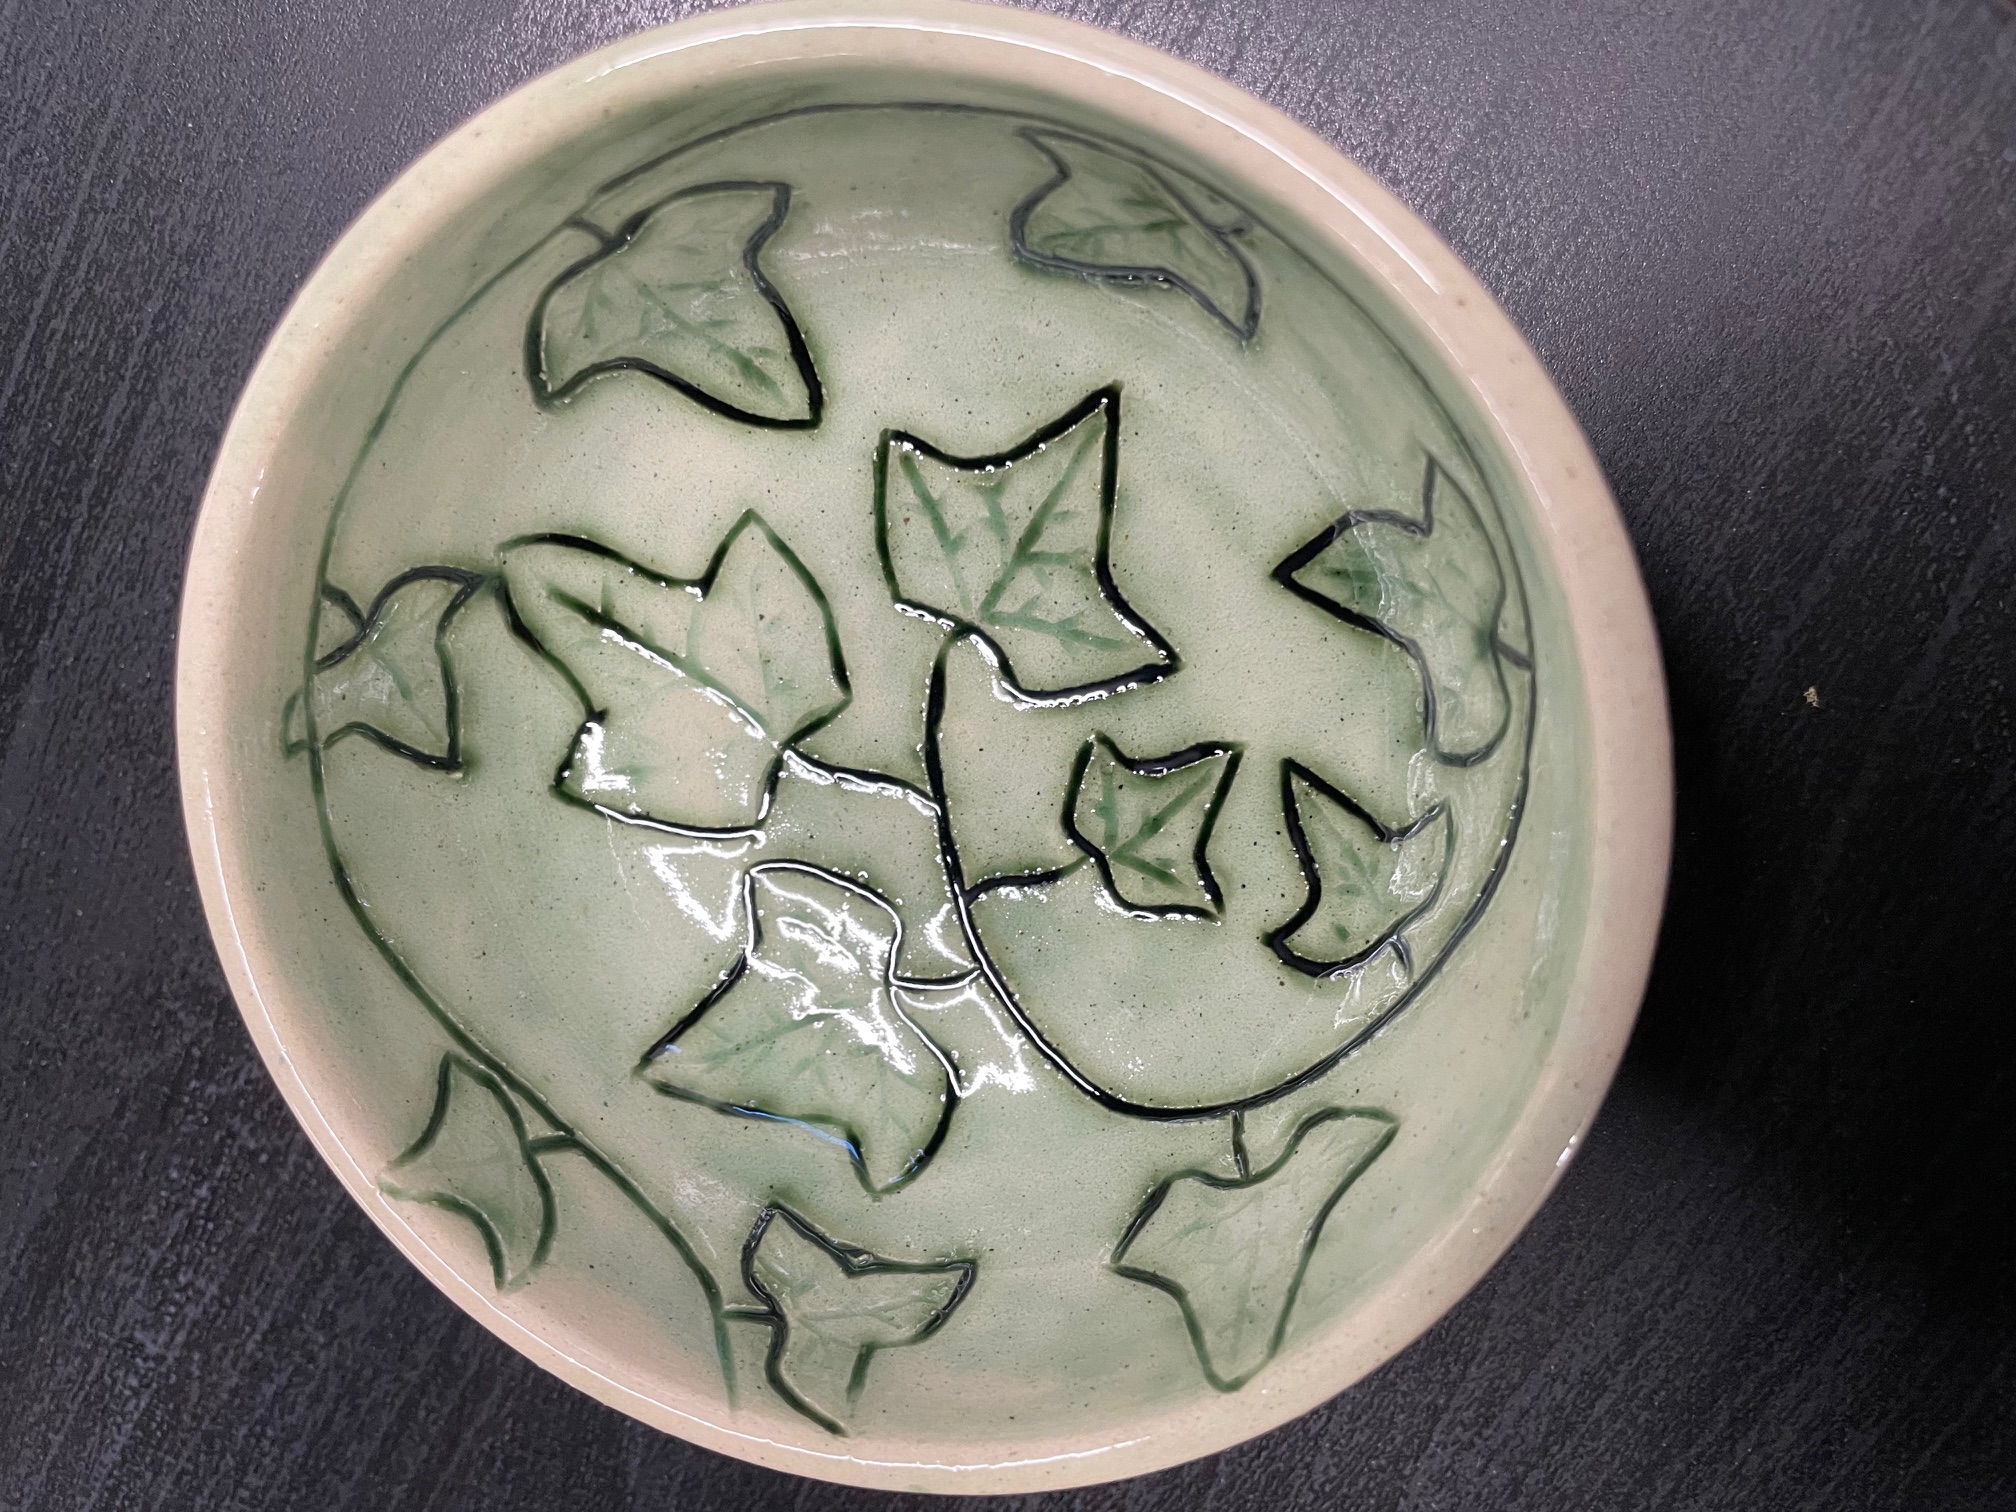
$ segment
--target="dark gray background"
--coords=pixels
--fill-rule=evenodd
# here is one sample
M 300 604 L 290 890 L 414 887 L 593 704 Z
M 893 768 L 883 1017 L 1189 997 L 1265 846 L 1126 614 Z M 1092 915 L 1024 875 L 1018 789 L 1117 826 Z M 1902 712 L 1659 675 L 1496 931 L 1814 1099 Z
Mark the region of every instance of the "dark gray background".
M 1671 674 L 1680 779 L 1678 866 L 1653 987 L 1616 1092 L 1558 1195 L 1491 1277 L 1422 1341 L 1334 1404 L 1241 1450 L 1139 1482 L 1036 1501 L 1055 1508 L 2016 1508 L 2016 1260 L 2007 1211 L 2016 1194 L 2016 811 L 2010 678 L 2016 650 L 2016 8 L 1988 0 L 1089 0 L 1059 5 L 1214 68 L 1306 121 L 1383 177 L 1466 257 L 1530 335 L 1594 439 L 1641 551 Z M 899 1500 L 786 1479 L 659 1437 L 544 1376 L 455 1311 L 368 1224 L 309 1150 L 256 1061 L 211 954 L 183 846 L 170 729 L 174 618 L 187 531 L 232 398 L 294 286 L 365 200 L 448 126 L 531 74 L 683 7 L 649 0 L 298 0 L 0 4 L 0 1399 L 0 1507 L 30 1509 L 868 1508 Z

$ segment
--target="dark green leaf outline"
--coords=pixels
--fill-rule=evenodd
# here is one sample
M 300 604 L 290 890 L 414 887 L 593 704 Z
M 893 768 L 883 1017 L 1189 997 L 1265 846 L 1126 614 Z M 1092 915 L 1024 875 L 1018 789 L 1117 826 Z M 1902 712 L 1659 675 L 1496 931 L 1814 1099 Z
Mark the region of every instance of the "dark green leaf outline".
M 1088 739 L 1075 758 L 1067 784 L 1062 820 L 1067 838 L 1091 859 L 1109 893 L 1130 912 L 1146 917 L 1217 920 L 1224 899 L 1208 861 L 1207 848 L 1244 753 L 1238 743 L 1205 742 L 1160 757 L 1131 758 L 1103 732 Z M 1135 775 L 1160 778 L 1215 759 L 1225 762 L 1209 797 L 1192 854 L 1200 886 L 1211 904 L 1207 909 L 1188 904 L 1141 904 L 1126 896 L 1113 873 L 1111 857 L 1076 825 L 1077 802 L 1094 754 L 1102 749 L 1114 764 Z
M 1178 1303 L 1193 1350 L 1209 1384 L 1220 1393 L 1234 1393 L 1250 1381 L 1279 1352 L 1313 1252 L 1332 1211 L 1357 1179 L 1376 1162 L 1395 1137 L 1400 1123 L 1394 1115 L 1377 1108 L 1333 1107 L 1318 1111 L 1301 1122 L 1277 1158 L 1260 1171 L 1249 1170 L 1238 1118 L 1234 1119 L 1234 1146 L 1237 1174 L 1230 1178 L 1210 1169 L 1188 1168 L 1159 1180 L 1126 1228 L 1108 1263 L 1114 1273 L 1165 1292 Z M 1253 1369 L 1234 1379 L 1223 1378 L 1212 1366 L 1202 1326 L 1186 1289 L 1176 1280 L 1126 1262 L 1126 1254 L 1179 1181 L 1192 1180 L 1222 1192 L 1263 1184 L 1287 1164 L 1310 1132 L 1324 1123 L 1351 1118 L 1369 1118 L 1385 1124 L 1385 1132 L 1345 1175 L 1319 1209 L 1305 1233 L 1302 1250 L 1265 1355 Z
M 548 1257 L 556 1232 L 556 1207 L 551 1185 L 538 1156 L 549 1150 L 577 1147 L 566 1135 L 530 1137 L 517 1100 L 498 1078 L 470 1058 L 451 1052 L 443 1055 L 438 1070 L 435 1103 L 422 1133 L 388 1165 L 378 1184 L 384 1195 L 440 1208 L 468 1219 L 478 1230 L 490 1261 L 496 1290 L 503 1292 L 523 1285 Z M 540 1231 L 523 1272 L 511 1276 L 504 1240 L 489 1214 L 480 1206 L 452 1192 L 409 1190 L 386 1178 L 419 1160 L 431 1149 L 449 1118 L 456 1074 L 464 1075 L 497 1101 L 514 1132 L 524 1164 L 539 1194 L 542 1213 Z
M 317 737 L 325 748 L 353 734 L 369 740 L 388 752 L 437 771 L 455 773 L 462 771 L 459 688 L 448 640 L 450 624 L 469 599 L 489 581 L 487 574 L 450 566 L 431 565 L 408 569 L 389 580 L 380 590 L 367 611 L 361 611 L 348 593 L 325 583 L 321 597 L 353 624 L 352 633 L 328 652 L 313 661 L 306 697 L 312 698 L 313 678 L 340 665 L 362 645 L 399 590 L 420 581 L 440 581 L 456 585 L 456 591 L 439 614 L 433 640 L 442 675 L 447 735 L 443 752 L 427 752 L 389 735 L 363 720 L 351 720 Z M 303 691 L 290 694 L 282 710 L 282 750 L 289 757 L 307 750 L 307 735 L 296 738 L 289 732 L 305 698 Z
M 859 1185 L 871 1196 L 884 1196 L 902 1189 L 922 1173 L 942 1147 L 961 1099 L 957 1068 L 945 1051 L 903 1008 L 898 990 L 930 990 L 965 985 L 978 975 L 977 968 L 954 978 L 924 980 L 900 976 L 893 967 L 901 952 L 904 932 L 901 914 L 874 889 L 821 866 L 789 859 L 759 863 L 746 869 L 741 885 L 746 936 L 743 949 L 701 1001 L 652 1044 L 635 1067 L 637 1075 L 644 1074 L 740 984 L 762 942 L 761 922 L 753 902 L 753 888 L 760 877 L 779 871 L 806 874 L 871 902 L 888 914 L 894 929 L 891 953 L 883 971 L 882 986 L 898 1019 L 924 1044 L 943 1072 L 945 1083 L 944 1105 L 935 1127 L 904 1169 L 888 1183 L 877 1187 L 867 1169 L 860 1133 L 846 1116 L 787 1115 L 749 1104 L 716 1099 L 687 1088 L 653 1080 L 649 1083 L 660 1094 L 731 1116 L 794 1126 L 845 1150 Z
M 1005 452 L 966 458 L 946 451 L 907 431 L 883 430 L 876 453 L 874 523 L 876 547 L 889 593 L 899 610 L 933 621 L 958 635 L 969 635 L 983 648 L 1016 698 L 1035 707 L 1055 707 L 1112 695 L 1161 680 L 1181 669 L 1181 657 L 1167 638 L 1129 604 L 1113 578 L 1110 562 L 1111 528 L 1116 501 L 1119 463 L 1120 387 L 1116 384 L 1097 390 Z M 890 546 L 888 491 L 890 452 L 899 446 L 960 472 L 981 472 L 1010 465 L 1036 453 L 1094 415 L 1103 413 L 1105 426 L 1101 442 L 1099 517 L 1094 549 L 1093 572 L 1099 595 L 1122 624 L 1151 647 L 1159 659 L 1105 678 L 1057 689 L 1031 690 L 1016 673 L 1011 656 L 987 628 L 942 606 L 928 604 L 903 592 Z
M 1017 132 L 1051 163 L 1055 175 L 1030 192 L 1010 213 L 1010 242 L 1016 256 L 1035 266 L 1105 282 L 1169 287 L 1185 293 L 1242 343 L 1250 342 L 1258 332 L 1261 313 L 1261 285 L 1249 259 L 1224 228 L 1207 219 L 1169 177 L 1143 157 L 1071 132 L 1025 125 Z M 1224 251 L 1244 274 L 1248 299 L 1236 318 L 1183 275 L 1162 266 L 1098 264 L 1040 251 L 1028 241 L 1028 220 L 1037 207 L 1073 177 L 1069 162 L 1047 144 L 1046 138 L 1064 141 L 1123 160 L 1146 174 L 1194 224 L 1198 231 Z
M 789 1322 L 778 1303 L 757 1277 L 755 1263 L 758 1250 L 773 1221 L 781 1218 L 796 1233 L 819 1248 L 850 1276 L 882 1273 L 919 1274 L 960 1273 L 960 1278 L 950 1298 L 911 1336 L 891 1343 L 861 1345 L 848 1384 L 849 1403 L 858 1397 L 875 1354 L 884 1349 L 919 1344 L 942 1328 L 970 1290 L 979 1268 L 976 1259 L 956 1258 L 935 1262 L 907 1262 L 888 1259 L 832 1239 L 788 1206 L 773 1204 L 761 1210 L 742 1249 L 742 1275 L 746 1288 L 763 1303 L 763 1312 L 740 1314 L 768 1320 L 774 1332 L 765 1361 L 765 1374 L 771 1386 L 793 1408 L 836 1436 L 847 1436 L 847 1428 L 796 1393 L 781 1374 L 781 1363 L 788 1342 Z
M 1426 461 L 1420 520 L 1391 510 L 1349 511 L 1295 550 L 1272 570 L 1275 580 L 1297 596 L 1352 626 L 1377 634 L 1400 648 L 1414 662 L 1422 685 L 1424 740 L 1439 763 L 1460 768 L 1477 765 L 1492 756 L 1501 744 L 1512 720 L 1513 702 L 1504 674 L 1505 661 L 1530 673 L 1531 658 L 1503 641 L 1496 629 L 1509 596 L 1508 577 L 1495 545 L 1479 524 L 1499 586 L 1492 610 L 1493 630 L 1486 647 L 1490 654 L 1490 671 L 1497 684 L 1503 714 L 1491 738 L 1473 751 L 1445 751 L 1438 739 L 1437 700 L 1433 676 L 1425 652 L 1416 641 L 1382 619 L 1351 608 L 1301 582 L 1297 574 L 1350 531 L 1365 525 L 1388 526 L 1421 541 L 1431 536 L 1435 523 L 1434 500 L 1438 478 L 1446 478 L 1474 515 L 1476 507 L 1431 455 Z
M 551 409 L 566 402 L 593 378 L 611 372 L 637 371 L 666 384 L 708 409 L 734 421 L 774 429 L 815 429 L 823 415 L 824 393 L 808 344 L 789 307 L 760 266 L 760 252 L 786 219 L 793 190 L 786 182 L 758 180 L 725 180 L 696 185 L 664 197 L 632 214 L 611 234 L 578 217 L 567 224 L 602 241 L 597 250 L 564 269 L 541 292 L 531 311 L 525 343 L 525 366 L 533 397 L 541 407 Z M 589 364 L 556 389 L 551 386 L 545 359 L 544 327 L 547 308 L 554 294 L 592 266 L 625 250 L 651 217 L 675 202 L 714 193 L 768 191 L 773 197 L 773 212 L 751 235 L 743 250 L 742 263 L 757 291 L 779 318 L 793 363 L 807 392 L 807 414 L 802 417 L 778 417 L 749 412 L 643 357 L 618 357 Z
M 1456 841 L 1455 822 L 1446 804 L 1434 804 L 1404 828 L 1390 827 L 1351 797 L 1301 763 L 1291 758 L 1282 760 L 1280 781 L 1282 806 L 1288 834 L 1308 888 L 1303 904 L 1288 920 L 1262 936 L 1264 942 L 1284 964 L 1307 975 L 1320 978 L 1359 966 L 1384 949 L 1392 949 L 1410 974 L 1415 966 L 1403 932 L 1439 899 Z M 1446 825 L 1443 860 L 1430 893 L 1391 924 L 1377 939 L 1348 957 L 1322 962 L 1296 952 L 1287 942 L 1318 912 L 1324 885 L 1305 828 L 1295 790 L 1297 780 L 1367 825 L 1381 844 L 1393 845 L 1412 839 L 1439 820 Z
M 833 675 L 842 695 L 840 702 L 820 716 L 775 739 L 778 750 L 764 782 L 760 813 L 752 824 L 718 827 L 690 825 L 655 817 L 630 814 L 580 797 L 564 787 L 582 732 L 609 716 L 562 658 L 541 642 L 512 602 L 508 581 L 499 573 L 499 592 L 512 631 L 563 678 L 585 711 L 552 778 L 551 789 L 561 800 L 621 823 L 694 838 L 744 837 L 757 833 L 768 818 L 783 764 L 783 753 L 836 718 L 852 702 L 852 689 L 829 599 L 798 556 L 756 510 L 745 510 L 723 535 L 699 577 L 688 579 L 662 574 L 591 538 L 563 533 L 534 533 L 510 539 L 499 548 L 500 561 L 512 551 L 530 546 L 558 546 L 598 556 L 664 589 L 694 592 L 704 604 L 731 549 L 746 529 L 757 528 L 809 593 L 820 611 Z M 616 629 L 740 709 L 769 735 L 763 716 L 687 658 L 651 644 L 631 628 L 611 621 L 593 606 L 567 596 L 565 606 L 594 625 Z M 854 775 L 850 769 L 828 768 Z

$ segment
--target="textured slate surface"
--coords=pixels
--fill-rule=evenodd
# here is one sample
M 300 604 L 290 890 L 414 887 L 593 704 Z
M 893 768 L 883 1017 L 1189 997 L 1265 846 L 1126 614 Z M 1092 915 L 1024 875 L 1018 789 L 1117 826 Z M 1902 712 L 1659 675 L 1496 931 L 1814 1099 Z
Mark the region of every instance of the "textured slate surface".
M 1611 1104 L 1555 1200 L 1488 1281 L 1413 1349 L 1329 1407 L 1248 1447 L 1142 1482 L 1038 1501 L 1061 1508 L 2016 1508 L 2016 1255 L 2006 1211 L 2016 1193 L 2016 765 L 2011 732 L 2016 610 L 2016 11 L 2004 0 L 1474 0 L 1089 0 L 1066 8 L 1198 60 L 1289 109 L 1379 173 L 1466 256 L 1530 334 L 1594 438 L 1642 551 L 1672 674 L 1682 791 L 1675 891 L 1650 1000 Z M 625 0 L 0 5 L 0 1265 L 0 1508 L 863 1508 L 897 1501 L 761 1473 L 641 1429 L 536 1372 L 436 1295 L 341 1196 L 259 1070 L 205 938 L 176 813 L 170 726 L 174 610 L 187 530 L 230 401 L 290 291 L 365 199 L 452 122 L 536 71 L 680 8 Z

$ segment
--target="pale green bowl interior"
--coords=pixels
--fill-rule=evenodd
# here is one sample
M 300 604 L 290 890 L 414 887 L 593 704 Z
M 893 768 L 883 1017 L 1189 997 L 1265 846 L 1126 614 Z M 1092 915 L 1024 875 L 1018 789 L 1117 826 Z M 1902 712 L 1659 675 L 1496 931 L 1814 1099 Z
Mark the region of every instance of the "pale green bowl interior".
M 233 612 L 249 647 L 228 698 L 259 911 L 282 970 L 320 1009 L 283 1026 L 288 1054 L 333 1089 L 349 1152 L 439 1255 L 578 1359 L 663 1377 L 720 1422 L 785 1441 L 1000 1442 L 1111 1432 L 1222 1390 L 1265 1392 L 1270 1371 L 1337 1328 L 1471 1200 L 1533 1089 L 1568 996 L 1588 900 L 1587 745 L 1578 665 L 1527 501 L 1432 349 L 1327 239 L 1132 124 L 977 82 L 814 66 L 621 114 L 489 191 L 332 328 L 317 401 L 288 416 L 267 492 L 288 570 Z M 735 263 L 706 270 L 707 226 L 655 250 L 641 229 L 619 255 L 718 279 L 714 305 L 678 305 L 647 332 L 620 279 L 580 282 L 634 219 L 701 185 L 782 185 L 789 202 L 754 256 L 800 331 L 821 393 L 816 425 L 760 425 L 721 411 L 806 419 L 805 381 Z M 705 569 L 751 510 L 800 567 L 750 535 L 742 617 L 705 632 L 771 684 L 757 748 L 800 714 L 823 719 L 777 768 L 732 749 L 621 636 L 716 602 Z M 927 495 L 983 524 L 991 475 L 957 461 L 1006 454 L 1076 411 L 1080 425 L 997 472 L 1012 537 L 1051 487 L 1080 520 L 1051 539 L 1058 581 L 1012 580 L 982 535 L 954 562 L 919 505 Z M 643 370 L 607 371 L 542 404 L 527 367 L 548 291 L 547 386 L 640 339 L 685 371 L 714 407 Z M 833 767 L 879 772 L 941 800 L 965 878 L 1065 874 L 952 906 L 931 801 L 826 779 Z M 1085 597 L 1087 512 L 1110 444 L 1110 595 Z M 1313 865 L 1329 898 L 1284 944 L 1320 969 L 1396 928 L 1407 945 L 1316 976 L 1267 944 L 1304 906 Z M 948 617 L 993 628 L 994 650 L 898 607 L 876 543 L 879 456 L 896 586 Z M 749 952 L 751 900 L 779 930 L 683 1045 L 646 1060 Z M 1428 739 L 1421 660 L 1331 605 L 1424 632 L 1441 727 Z M 781 943 L 815 914 L 854 954 L 831 978 Z M 1004 683 L 1004 656 L 1026 691 L 1106 681 L 1122 691 L 1034 708 Z M 1189 778 L 1165 843 L 1111 857 Z M 975 931 L 1048 1055 L 982 976 L 964 927 Z M 1317 551 L 1292 592 L 1275 569 L 1347 519 L 1328 557 Z M 1010 622 L 1026 596 L 1029 622 L 1070 606 L 1089 641 Z M 850 695 L 835 714 L 821 640 L 829 615 Z M 757 832 L 711 839 L 681 830 L 731 828 L 778 773 Z M 1187 277 L 1125 280 L 1058 266 L 1072 248 L 1091 269 L 1142 265 Z M 1215 902 L 1185 862 L 1206 811 Z M 770 191 L 729 187 L 712 207 L 730 224 Z M 936 660 L 938 782 L 920 746 Z M 1064 171 L 1061 184 L 1014 244 L 1013 212 Z M 389 584 L 428 567 L 384 599 L 362 651 L 338 657 Z M 549 534 L 597 542 L 622 564 L 564 544 L 506 545 Z M 1165 774 L 1120 764 L 1204 745 Z M 1291 759 L 1363 812 L 1282 775 Z M 1497 572 L 1501 607 L 1466 645 Z M 600 716 L 601 766 L 578 742 Z

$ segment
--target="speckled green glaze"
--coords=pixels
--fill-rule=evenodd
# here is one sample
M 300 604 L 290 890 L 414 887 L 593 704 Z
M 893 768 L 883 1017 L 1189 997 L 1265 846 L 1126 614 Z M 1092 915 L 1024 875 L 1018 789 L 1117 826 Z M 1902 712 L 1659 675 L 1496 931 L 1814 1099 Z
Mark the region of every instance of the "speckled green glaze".
M 1586 659 L 1519 468 L 1465 386 L 1317 228 L 1161 130 L 1071 96 L 854 59 L 610 117 L 482 194 L 398 285 L 328 337 L 329 402 L 294 446 L 289 532 L 263 633 L 292 647 L 237 672 L 219 706 L 263 945 L 309 1004 L 275 1039 L 325 1068 L 353 1175 L 429 1256 L 588 1375 L 677 1382 L 675 1416 L 813 1474 L 955 1488 L 932 1472 L 1055 1443 L 1126 1446 L 1221 1399 L 1265 1400 L 1474 1205 L 1544 1080 L 1578 982 L 1598 865 Z M 904 1474 L 865 1473 L 853 1446 L 903 1445 Z M 191 825 L 216 821 L 210 768 Z

